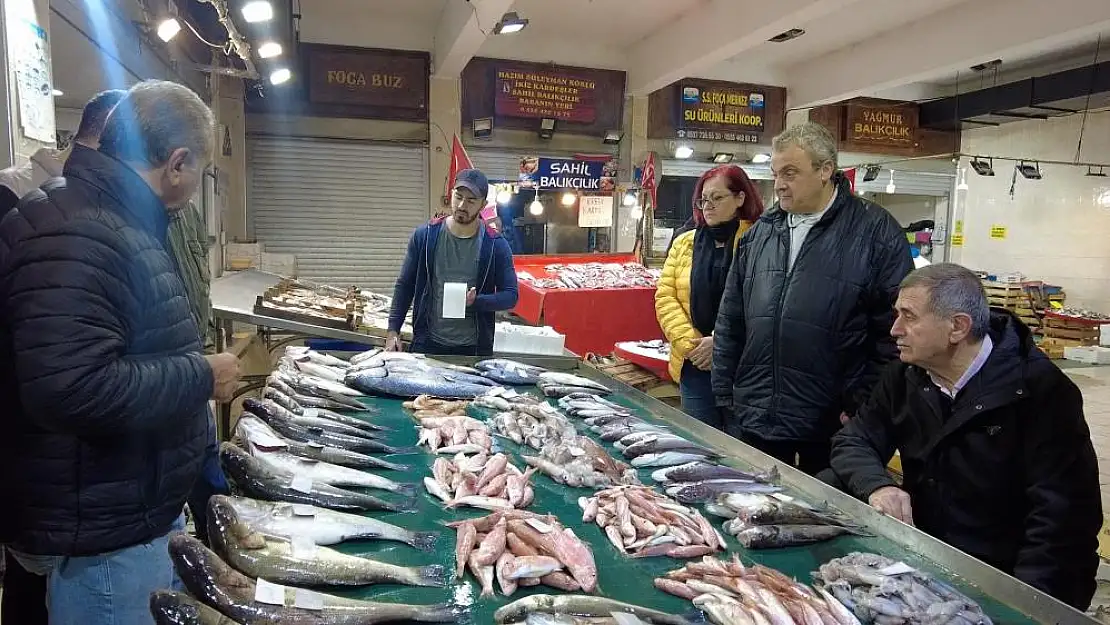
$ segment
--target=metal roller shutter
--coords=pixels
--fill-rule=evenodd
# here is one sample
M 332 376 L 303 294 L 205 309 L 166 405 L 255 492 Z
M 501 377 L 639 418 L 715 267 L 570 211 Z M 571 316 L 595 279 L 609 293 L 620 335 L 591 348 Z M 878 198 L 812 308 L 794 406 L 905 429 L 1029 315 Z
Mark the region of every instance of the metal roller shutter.
M 248 193 L 248 219 L 256 239 L 262 243 L 266 252 L 296 254 L 299 276 L 335 285 L 359 285 L 390 294 L 414 228 L 429 218 L 427 149 L 421 146 L 282 137 L 251 137 L 248 143 L 248 166 L 251 171 Z

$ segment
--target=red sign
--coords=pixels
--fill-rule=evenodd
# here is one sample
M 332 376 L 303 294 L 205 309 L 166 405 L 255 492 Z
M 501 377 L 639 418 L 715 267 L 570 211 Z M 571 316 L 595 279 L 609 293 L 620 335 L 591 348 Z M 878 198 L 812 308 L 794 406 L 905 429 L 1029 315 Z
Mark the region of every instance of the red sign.
M 596 116 L 596 82 L 588 77 L 567 72 L 537 71 L 520 67 L 503 66 L 497 69 L 495 112 L 498 116 L 533 118 L 547 118 L 582 123 L 593 123 Z

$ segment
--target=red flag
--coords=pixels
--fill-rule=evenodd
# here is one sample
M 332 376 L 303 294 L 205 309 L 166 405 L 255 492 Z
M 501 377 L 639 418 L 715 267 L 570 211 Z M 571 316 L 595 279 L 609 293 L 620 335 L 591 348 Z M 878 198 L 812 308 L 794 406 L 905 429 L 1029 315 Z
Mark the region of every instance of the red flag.
M 460 140 L 457 134 L 454 134 L 451 149 L 451 159 L 447 178 L 445 184 L 445 191 L 444 196 L 449 198 L 453 189 L 455 179 L 460 171 L 473 168 L 472 162 Z
M 848 169 L 842 170 L 845 176 L 849 182 L 852 191 L 855 192 L 856 186 L 856 176 L 857 168 L 850 168 Z
M 657 207 L 656 202 L 657 192 L 655 152 L 649 152 L 641 173 L 641 188 L 649 192 L 651 199 L 651 208 L 654 212 Z

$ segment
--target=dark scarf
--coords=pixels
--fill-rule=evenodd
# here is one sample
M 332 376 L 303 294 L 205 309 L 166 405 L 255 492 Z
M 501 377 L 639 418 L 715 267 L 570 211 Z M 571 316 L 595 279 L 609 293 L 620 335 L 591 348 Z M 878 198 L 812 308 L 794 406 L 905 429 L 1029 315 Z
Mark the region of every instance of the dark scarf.
M 694 326 L 700 333 L 707 336 L 713 332 L 719 307 L 725 288 L 727 277 L 734 253 L 734 240 L 740 226 L 740 219 L 736 219 L 714 226 L 703 225 L 696 230 L 691 270 L 691 319 Z M 724 243 L 720 257 L 716 253 L 716 243 Z

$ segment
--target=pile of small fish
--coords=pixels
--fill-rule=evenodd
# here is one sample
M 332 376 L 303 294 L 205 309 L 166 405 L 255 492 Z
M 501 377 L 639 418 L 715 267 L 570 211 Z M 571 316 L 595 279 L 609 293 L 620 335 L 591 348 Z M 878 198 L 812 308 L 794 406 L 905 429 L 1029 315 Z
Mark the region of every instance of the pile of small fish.
M 559 289 L 588 289 L 633 288 L 637 287 L 656 288 L 660 272 L 648 268 L 641 264 L 632 262 L 622 264 L 592 262 L 576 264 L 548 264 L 545 269 L 551 277 L 545 278 L 531 278 L 531 282 L 538 288 L 554 290 Z
M 521 386 L 535 384 L 540 380 L 540 375 L 548 371 L 543 368 L 506 359 L 488 359 L 476 363 L 475 367 L 481 375 L 501 384 Z
M 613 392 L 607 387 L 587 378 L 573 374 L 561 372 L 546 372 L 540 374 L 537 385 L 546 397 L 562 398 L 573 394 L 582 393 L 595 395 L 608 395 Z
M 352 357 L 349 367 L 343 373 L 342 382 L 349 387 L 366 394 L 399 397 L 416 397 L 420 395 L 428 395 L 441 398 L 471 398 L 484 393 L 497 384 L 489 379 L 480 375 L 477 370 L 443 363 L 415 354 L 404 352 L 384 352 L 372 350 Z
M 818 510 L 809 505 L 781 495 L 769 495 L 753 492 L 721 494 L 715 503 L 705 506 L 709 513 L 729 519 L 722 526 L 727 533 L 735 536 L 742 545 L 750 549 L 780 548 L 821 542 L 846 534 L 865 536 L 869 534 L 840 514 L 834 511 Z
M 428 493 L 441 500 L 450 508 L 465 506 L 494 511 L 501 511 L 528 507 L 534 499 L 534 490 L 529 481 L 535 470 L 531 468 L 522 471 L 510 462 L 509 457 L 502 453 L 491 455 L 480 453 L 468 456 L 460 452 L 451 459 L 441 457 L 436 459 L 432 467 L 433 476 L 424 478 L 424 484 Z
M 521 625 L 693 625 L 701 619 L 692 619 L 606 598 L 587 595 L 549 595 L 537 594 L 520 599 L 497 610 L 494 615 L 495 622 Z
M 169 553 L 178 576 L 193 599 L 177 593 L 157 592 L 151 597 L 151 612 L 159 624 L 199 623 L 217 625 L 279 623 L 306 625 L 369 624 L 392 622 L 456 622 L 467 617 L 465 611 L 449 604 L 420 605 L 352 600 L 297 587 L 275 584 L 266 579 L 246 575 L 231 566 L 197 540 L 184 534 L 174 534 L 169 541 Z M 198 609 L 201 604 L 212 610 Z M 173 620 L 182 615 L 185 620 Z
M 725 548 L 725 540 L 698 511 L 679 504 L 649 487 L 621 485 L 600 491 L 592 497 L 580 497 L 578 502 L 583 511 L 583 522 L 595 522 L 618 550 L 633 557 L 668 556 L 678 558 L 700 557 Z
M 865 553 L 854 553 L 825 563 L 813 574 L 818 588 L 832 595 L 865 624 L 876 623 L 883 625 L 990 625 L 991 621 L 979 605 L 949 585 L 904 563 L 875 554 Z
M 724 561 L 707 556 L 699 562 L 690 563 L 654 581 L 655 586 L 665 592 L 690 600 L 707 614 L 711 621 L 719 625 L 861 625 L 855 616 L 833 596 L 821 589 L 816 591 L 787 577 L 778 571 L 759 565 L 745 567 L 734 554 L 730 560 Z
M 681 503 L 705 503 L 715 501 L 720 495 L 730 493 L 773 493 L 781 490 L 776 484 L 780 478 L 776 467 L 765 474 L 753 474 L 729 467 L 703 461 L 694 461 L 682 464 L 655 470 L 652 474 L 652 479 L 663 486 L 666 493 Z
M 495 577 L 502 595 L 511 596 L 518 588 L 543 584 L 560 590 L 593 592 L 597 586 L 598 571 L 591 550 L 569 529 L 564 527 L 552 516 L 543 516 L 523 511 L 496 512 L 486 517 L 449 524 L 457 531 L 456 550 L 456 577 L 461 577 L 467 566 L 481 585 L 481 597 L 493 596 Z

